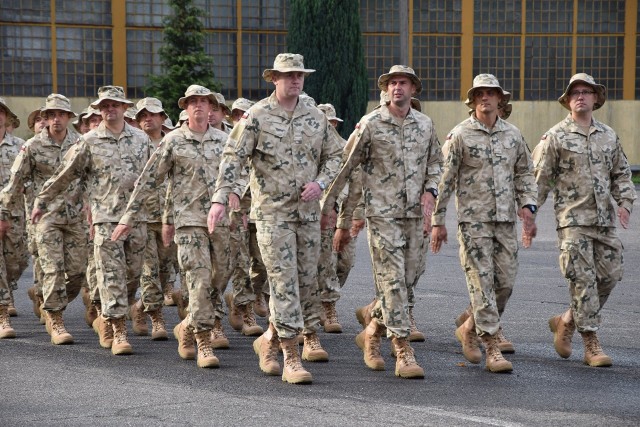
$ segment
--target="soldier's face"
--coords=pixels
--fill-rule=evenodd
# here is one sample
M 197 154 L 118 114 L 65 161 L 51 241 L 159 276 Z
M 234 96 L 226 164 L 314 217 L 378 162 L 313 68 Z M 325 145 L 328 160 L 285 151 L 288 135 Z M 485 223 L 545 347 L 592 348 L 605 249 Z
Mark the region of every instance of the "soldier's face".
M 480 112 L 486 114 L 492 112 L 497 112 L 499 103 L 502 101 L 502 93 L 498 89 L 494 88 L 479 88 L 474 91 L 473 96 L 474 101 L 476 109 L 476 112 Z
M 569 93 L 569 106 L 572 112 L 579 113 L 589 112 L 593 111 L 597 97 L 597 95 L 591 86 L 579 83 L 572 87 Z
M 0 108 L 0 127 L 5 127 L 7 114 L 6 115 L 6 111 L 2 108 Z
M 34 132 L 37 134 L 41 132 L 47 125 L 47 119 L 41 115 L 37 115 L 34 120 Z
M 208 120 L 209 124 L 213 127 L 218 127 L 222 122 L 224 118 L 224 110 L 217 105 L 216 105 L 211 108 L 211 110 L 208 116 Z
M 290 98 L 299 96 L 304 87 L 304 73 L 300 72 L 288 72 L 284 73 L 274 72 L 272 78 L 272 80 L 276 88 L 276 95 L 279 97 Z
M 239 122 L 242 117 L 244 113 L 244 111 L 239 109 L 234 109 L 232 112 L 231 118 L 234 125 Z
M 208 121 L 208 117 L 210 112 L 212 108 L 212 104 L 209 98 L 205 96 L 199 96 L 195 95 L 197 96 L 192 96 L 187 99 L 186 108 L 190 121 L 194 123 L 199 122 L 204 122 Z
M 124 114 L 127 108 L 126 104 L 115 101 L 107 100 L 101 102 L 98 107 L 103 119 L 109 123 L 116 123 L 121 122 L 124 118 Z
M 164 121 L 164 115 L 161 113 L 152 113 L 146 110 L 144 110 L 138 114 L 138 123 L 141 129 L 146 133 L 150 135 L 158 132 L 162 131 L 162 125 Z
M 100 116 L 93 114 L 93 115 L 89 117 L 88 121 L 89 129 L 92 130 L 98 127 L 102 121 L 102 116 Z
M 405 105 L 408 101 L 410 104 L 411 97 L 416 93 L 416 86 L 411 80 L 411 79 L 405 76 L 400 75 L 398 76 L 391 76 L 388 81 L 387 86 L 387 95 L 393 105 Z
M 70 117 L 69 113 L 61 110 L 51 110 L 46 112 L 49 125 L 49 129 L 52 134 L 60 134 L 64 132 L 67 127 Z

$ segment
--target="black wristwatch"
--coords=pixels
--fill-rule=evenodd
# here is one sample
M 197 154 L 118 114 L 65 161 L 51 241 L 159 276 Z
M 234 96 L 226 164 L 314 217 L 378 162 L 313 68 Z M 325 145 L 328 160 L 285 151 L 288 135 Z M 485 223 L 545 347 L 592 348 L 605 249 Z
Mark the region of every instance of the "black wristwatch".
M 537 210 L 537 206 L 532 204 L 526 204 L 528 205 L 524 205 L 523 208 L 526 208 L 530 210 L 532 214 L 536 214 Z
M 438 194 L 439 194 L 437 189 L 435 188 L 428 188 L 430 189 L 426 189 L 425 192 L 428 192 L 432 194 L 435 200 L 436 198 L 437 200 Z

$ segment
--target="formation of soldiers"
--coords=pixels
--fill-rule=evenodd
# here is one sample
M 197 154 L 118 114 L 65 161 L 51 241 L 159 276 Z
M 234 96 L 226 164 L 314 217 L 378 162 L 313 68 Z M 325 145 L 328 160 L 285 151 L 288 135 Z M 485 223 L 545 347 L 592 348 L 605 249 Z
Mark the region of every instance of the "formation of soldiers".
M 253 344 L 262 371 L 291 383 L 310 383 L 313 377 L 301 363 L 329 361 L 317 332 L 341 333 L 335 305 L 354 261 L 355 239 L 366 223 L 375 283 L 373 302 L 355 311 L 363 330 L 356 338 L 366 365 L 373 370 L 386 369 L 380 348 L 383 333 L 391 340 L 397 377 L 424 378 L 410 342 L 426 339 L 415 323 L 415 287 L 425 270 L 428 246 L 435 254 L 447 240 L 445 217 L 449 199 L 455 194 L 461 260 L 471 303 L 456 319 L 456 336 L 469 363 L 481 363 L 484 346 L 486 368 L 493 372 L 510 372 L 514 367 L 503 355 L 516 350 L 499 323 L 515 284 L 518 265 L 517 218 L 522 220 L 522 246 L 529 247 L 536 235 L 535 215 L 553 191 L 562 272 L 568 283 L 572 301 L 567 311 L 548 320 L 557 354 L 569 358 L 576 328 L 585 344 L 585 364 L 610 367 L 612 361 L 599 344 L 600 311 L 622 274 L 622 246 L 616 232 L 616 216 L 626 229 L 636 195 L 627 161 L 614 131 L 591 116 L 606 100 L 606 88 L 584 73 L 574 75 L 559 100 L 570 115 L 543 135 L 532 156 L 519 130 L 506 120 L 511 112 L 510 95 L 492 74 L 477 75 L 467 95 L 470 116 L 453 129 L 441 148 L 432 120 L 420 111 L 421 81 L 411 68 L 398 64 L 379 77 L 380 105 L 361 119 L 347 142 L 335 130 L 341 120 L 331 104 L 318 104 L 303 92 L 304 79 L 316 70 L 305 68 L 301 54 L 280 54 L 262 76 L 276 88 L 269 97 L 255 103 L 240 97 L 229 109 L 222 95 L 192 84 L 177 102 L 183 111 L 175 128 L 157 98 L 144 98 L 134 105 L 117 85 L 100 87 L 97 99 L 77 117 L 65 96 L 52 93 L 26 120 L 35 135 L 25 143 L 10 132 L 21 123 L 0 97 L 1 168 L 0 219 L 0 339 L 16 337 L 10 321 L 17 282 L 32 256 L 35 284 L 27 291 L 35 313 L 56 345 L 74 343 L 63 319 L 66 306 L 80 294 L 86 307 L 85 320 L 96 331 L 100 345 L 116 355 L 132 354 L 125 320 L 130 317 L 134 334 L 149 335 L 147 319 L 151 319 L 151 340 L 169 339 L 162 307 L 176 304 L 181 321 L 173 329 L 179 356 L 207 369 L 220 366 L 214 350 L 230 346 L 222 325 L 227 305 L 229 324 L 244 335 L 257 337 Z M 255 316 L 269 317 L 266 331 L 256 322 Z M 173 289 L 178 276 L 181 289 Z

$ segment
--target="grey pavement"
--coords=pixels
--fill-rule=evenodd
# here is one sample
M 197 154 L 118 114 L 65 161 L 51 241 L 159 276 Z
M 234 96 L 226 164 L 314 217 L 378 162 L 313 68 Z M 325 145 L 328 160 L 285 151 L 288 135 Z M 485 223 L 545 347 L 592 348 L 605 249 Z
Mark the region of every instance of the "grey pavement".
M 516 287 L 503 319 L 505 334 L 516 344 L 516 354 L 507 357 L 515 364 L 512 374 L 494 374 L 465 361 L 454 336 L 454 318 L 469 302 L 457 252 L 454 216 L 448 216 L 449 242 L 438 255 L 429 254 L 426 274 L 421 278 L 417 291 L 416 319 L 428 338 L 425 343 L 414 343 L 417 359 L 426 372 L 425 380 L 404 380 L 396 378 L 388 340 L 382 342 L 387 371 L 374 372 L 365 367 L 353 337 L 361 330 L 353 314 L 355 308 L 369 302 L 373 294 L 370 262 L 364 233 L 358 240 L 358 260 L 337 307 L 344 334 L 321 334 L 321 341 L 330 354 L 330 362 L 321 364 L 304 363 L 314 377 L 313 385 L 297 386 L 283 383 L 280 378 L 262 375 L 252 348 L 252 338 L 244 337 L 225 324 L 232 349 L 216 351 L 222 367 L 213 370 L 197 369 L 195 362 L 179 359 L 176 341 L 152 342 L 149 337 L 130 336 L 135 355 L 117 358 L 99 347 L 96 335 L 84 323 L 82 301 L 74 301 L 66 313 L 66 323 L 76 342 L 70 346 L 53 346 L 32 313 L 26 291 L 31 282 L 30 270 L 23 276 L 17 296 L 18 317 L 11 318 L 19 338 L 0 341 L 0 426 L 169 425 L 319 425 L 546 426 L 550 425 L 611 426 L 640 426 L 640 340 L 637 335 L 640 322 L 640 295 L 637 288 L 640 269 L 640 220 L 632 215 L 632 229 L 619 231 L 625 246 L 625 275 L 603 310 L 604 323 L 599 335 L 604 348 L 615 362 L 611 368 L 590 368 L 582 363 L 583 351 L 579 335 L 574 336 L 574 353 L 567 361 L 559 358 L 554 351 L 546 320 L 568 308 L 568 290 L 559 272 L 554 223 L 550 203 L 542 208 L 538 218 L 539 234 L 532 248 L 520 251 L 520 268 Z M 179 321 L 174 307 L 164 309 L 168 325 L 172 327 Z

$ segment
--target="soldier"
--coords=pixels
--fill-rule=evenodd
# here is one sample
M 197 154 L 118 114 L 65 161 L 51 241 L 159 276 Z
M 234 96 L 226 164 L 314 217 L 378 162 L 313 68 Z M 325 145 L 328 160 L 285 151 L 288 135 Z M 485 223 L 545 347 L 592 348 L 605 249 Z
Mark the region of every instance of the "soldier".
M 126 108 L 134 104 L 125 98 L 124 90 L 118 86 L 104 86 L 98 89 L 98 99 L 90 105 L 99 110 L 104 120 L 97 128 L 81 137 L 78 142 L 68 153 L 64 163 L 46 183 L 36 199 L 32 220 L 37 221 L 58 194 L 66 190 L 71 182 L 78 178 L 86 182 L 91 209 L 97 282 L 101 303 L 101 312 L 93 323 L 100 337 L 100 345 L 104 348 L 110 348 L 114 355 L 132 354 L 132 348 L 128 341 L 125 319 L 129 302 L 139 286 L 143 255 L 146 244 L 146 212 L 139 216 L 126 240 L 112 241 L 110 237 L 124 211 L 128 199 L 133 190 L 136 181 L 149 157 L 149 144 L 147 134 L 126 124 L 124 117 Z
M 550 319 L 549 326 L 554 335 L 554 349 L 563 358 L 568 358 L 572 351 L 571 340 L 576 328 L 581 335 L 584 343 L 584 363 L 593 367 L 612 366 L 612 360 L 602 349 L 596 334 L 601 324 L 601 310 L 616 284 L 623 276 L 623 248 L 614 224 L 617 216 L 623 229 L 629 228 L 629 218 L 637 195 L 631 179 L 630 168 L 618 138 L 613 129 L 595 119 L 592 114 L 606 102 L 606 87 L 595 82 L 592 76 L 582 73 L 573 75 L 558 102 L 571 113 L 564 119 L 545 133 L 533 153 L 535 175 L 538 186 L 538 201 L 541 206 L 546 200 L 549 192 L 553 192 L 558 239 L 560 269 L 568 284 L 571 298 L 570 309 Z
M 87 110 L 87 115 L 82 119 L 84 124 L 88 125 L 90 131 L 98 127 L 101 123 L 103 119 L 100 111 L 90 106 L 89 106 Z
M 297 334 L 302 330 L 304 337 L 303 359 L 310 361 L 327 361 L 329 356 L 322 348 L 316 332 L 320 319 L 320 304 L 317 283 L 317 264 L 320 247 L 320 212 L 319 201 L 323 190 L 337 172 L 340 160 L 340 148 L 325 115 L 319 110 L 300 99 L 305 77 L 316 70 L 304 68 L 302 54 L 283 53 L 276 57 L 273 68 L 263 71 L 263 78 L 276 86 L 271 96 L 253 105 L 229 136 L 219 174 L 208 220 L 209 230 L 216 229 L 225 212 L 224 204 L 240 176 L 244 164 L 248 161 L 250 168 L 250 186 L 252 201 L 251 217 L 255 220 L 259 247 L 267 271 L 270 290 L 270 321 L 268 330 L 254 341 L 254 351 L 259 355 L 260 367 L 268 375 L 279 375 L 281 371 L 277 358 L 279 340 L 284 354 L 283 381 L 291 383 L 310 383 L 313 377 L 301 364 L 298 348 Z
M 47 122 L 46 118 L 42 113 L 42 109 L 43 107 L 39 107 L 30 113 L 27 120 L 28 128 L 37 135 L 47 126 Z
M 183 359 L 192 359 L 196 357 L 193 340 L 194 334 L 198 346 L 197 365 L 204 368 L 215 368 L 219 366 L 219 360 L 214 354 L 211 343 L 212 331 L 221 320 L 214 312 L 213 305 L 229 279 L 229 237 L 228 222 L 216 229 L 215 233 L 208 233 L 206 223 L 211 194 L 227 135 L 210 126 L 207 121 L 209 110 L 218 103 L 213 93 L 207 88 L 197 85 L 191 85 L 177 104 L 189 113 L 189 124 L 184 124 L 164 138 L 142 174 L 125 212 L 112 236 L 114 240 L 127 235 L 145 200 L 168 175 L 171 181 L 175 231 L 180 267 L 185 273 L 189 295 L 189 316 L 175 327 L 174 334 L 179 343 L 178 352 Z
M 529 150 L 519 130 L 498 117 L 498 108 L 509 101 L 510 93 L 502 89 L 497 79 L 492 74 L 480 74 L 473 79 L 473 87 L 468 90 L 466 104 L 475 110 L 473 114 L 454 128 L 448 136 L 443 148 L 445 163 L 432 223 L 431 249 L 435 253 L 439 252 L 443 242 L 447 243 L 447 230 L 445 224 L 446 209 L 451 196 L 455 191 L 458 222 L 458 238 L 460 245 L 460 259 L 465 275 L 473 313 L 456 331 L 456 336 L 461 343 L 464 357 L 471 363 L 480 363 L 482 355 L 478 345 L 478 335 L 484 344 L 486 352 L 486 367 L 493 372 L 512 372 L 512 364 L 503 357 L 500 346 L 507 343 L 500 326 L 500 318 L 513 289 L 518 266 L 517 256 L 518 248 L 516 226 L 516 212 L 524 221 L 523 229 L 526 235 L 533 225 L 533 215 L 536 211 L 536 187 L 532 172 Z M 531 241 L 524 243 L 527 248 Z
M 424 215 L 432 209 L 441 168 L 442 158 L 439 142 L 431 119 L 411 108 L 411 97 L 422 91 L 422 84 L 412 68 L 402 65 L 393 65 L 389 72 L 378 77 L 378 87 L 388 95 L 390 102 L 362 118 L 356 127 L 357 132 L 347 160 L 331 188 L 322 213 L 327 212 L 354 169 L 362 164 L 361 183 L 352 180 L 343 211 L 338 219 L 336 236 L 339 248 L 350 240 L 350 229 L 352 225 L 352 214 L 363 193 L 376 290 L 376 305 L 370 322 L 355 340 L 363 351 L 365 364 L 373 370 L 384 370 L 384 361 L 380 352 L 381 335 L 385 327 L 397 354 L 395 375 L 405 378 L 424 378 L 424 371 L 415 361 L 414 352 L 408 341 L 411 327 L 408 295 L 417 282 L 425 251 L 424 226 Z
M 232 128 L 228 125 L 225 121 L 226 116 L 231 114 L 231 111 L 225 102 L 226 102 L 224 97 L 221 93 L 214 92 L 217 102 L 209 114 L 208 122 L 211 126 L 228 134 L 230 133 Z
M 74 343 L 72 335 L 66 330 L 63 319 L 63 313 L 69 303 L 75 299 L 86 282 L 85 274 L 88 244 L 85 226 L 83 222 L 83 185 L 77 178 L 70 182 L 66 190 L 48 203 L 46 213 L 40 218 L 35 227 L 38 258 L 42 269 L 42 291 L 43 301 L 42 308 L 46 323 L 46 328 L 54 345 Z M 67 128 L 69 121 L 77 115 L 70 109 L 70 102 L 64 95 L 52 94 L 47 97 L 42 113 L 50 125 L 26 142 L 13 166 L 11 179 L 0 195 L 3 214 L 10 201 L 13 193 L 19 193 L 26 183 L 31 182 L 38 192 L 60 165 L 67 152 L 71 149 L 79 138 L 79 134 Z M 29 210 L 34 208 L 30 205 Z
M 140 125 L 136 118 L 138 111 L 136 107 L 135 106 L 131 106 L 126 110 L 124 118 L 126 123 L 135 128 L 140 129 L 141 129 Z
M 10 195 L 8 200 L 3 205 L 0 214 L 0 262 L 0 339 L 16 337 L 15 331 L 11 326 L 9 318 L 9 310 L 13 305 L 13 286 L 17 286 L 17 281 L 28 264 L 28 259 L 24 245 L 25 219 L 25 207 L 23 191 L 19 191 Z M 10 170 L 24 142 L 23 140 L 10 134 L 7 129 L 8 121 L 15 116 L 2 97 L 0 99 L 0 186 L 5 187 L 11 176 Z
M 87 116 L 88 112 L 88 108 L 85 108 L 76 118 L 72 123 L 72 124 L 74 128 L 78 133 L 82 135 L 86 133 L 90 130 L 88 123 L 84 120 L 83 119 Z
M 245 98 L 237 98 L 233 103 L 231 109 L 230 117 L 234 126 L 239 122 L 246 111 L 248 111 L 251 106 L 255 103 Z

